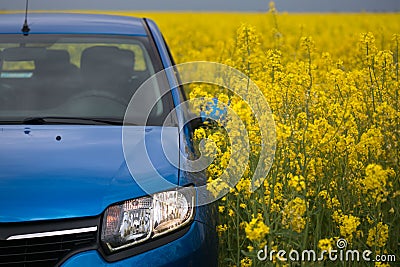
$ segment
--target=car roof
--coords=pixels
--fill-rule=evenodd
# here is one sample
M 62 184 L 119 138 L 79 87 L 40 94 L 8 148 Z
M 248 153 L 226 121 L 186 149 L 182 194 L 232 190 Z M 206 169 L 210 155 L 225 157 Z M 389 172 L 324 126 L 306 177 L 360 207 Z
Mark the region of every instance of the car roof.
M 134 17 L 110 15 L 92 14 L 78 14 L 56 13 L 30 13 L 28 16 L 28 23 L 30 30 L 29 34 L 95 34 L 120 35 L 147 36 L 147 33 L 143 23 L 143 19 Z M 22 28 L 25 17 L 25 14 L 21 13 L 15 14 L 0 14 L 0 34 L 22 34 Z

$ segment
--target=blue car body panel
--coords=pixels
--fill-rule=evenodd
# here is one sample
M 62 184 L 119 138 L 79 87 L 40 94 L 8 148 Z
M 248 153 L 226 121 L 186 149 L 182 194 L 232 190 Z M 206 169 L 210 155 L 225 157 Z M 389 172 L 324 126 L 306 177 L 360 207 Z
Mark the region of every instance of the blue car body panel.
M 183 102 L 182 96 L 179 92 L 180 86 L 182 85 L 175 75 L 173 65 L 174 64 L 169 55 L 168 47 L 166 45 L 162 35 L 160 31 L 155 22 L 149 19 L 145 19 L 153 38 L 161 59 L 168 80 L 176 110 L 178 122 L 182 129 L 180 137 L 180 156 L 181 154 L 180 163 L 188 159 L 192 159 L 196 156 L 190 155 L 193 150 L 191 143 L 192 138 L 191 133 L 192 130 L 190 124 L 185 124 L 185 112 L 180 108 L 179 104 Z M 179 177 L 181 177 L 180 181 L 180 185 L 184 185 L 188 183 L 191 183 L 190 179 L 186 179 L 184 172 L 180 172 Z
M 125 200 L 142 196 L 146 194 L 135 182 L 132 178 L 126 166 L 122 148 L 122 127 L 109 126 L 0 126 L 0 138 L 1 142 L 0 157 L 0 222 L 12 222 L 68 218 L 99 215 L 111 204 Z M 163 149 L 177 150 L 177 127 L 157 127 L 146 127 L 145 135 L 147 151 L 155 169 L 168 181 L 174 184 L 178 184 L 178 171 L 164 156 Z M 135 165 L 141 168 L 146 152 L 140 144 L 132 148 L 137 154 Z M 145 140 L 139 140 L 145 128 L 132 126 L 131 134 L 137 144 Z M 161 130 L 175 142 L 164 143 L 162 147 L 160 135 Z M 139 170 L 138 172 L 151 182 L 153 170 Z M 61 136 L 61 140 L 57 141 L 55 136 Z M 158 187 L 158 191 L 168 189 Z M 159 178 L 154 177 L 156 183 Z
M 97 34 L 116 35 L 147 36 L 142 19 L 129 17 L 105 15 L 77 14 L 69 14 L 57 13 L 49 14 L 31 13 L 28 18 L 28 24 L 30 28 L 29 34 Z M 0 34 L 21 34 L 21 30 L 25 15 L 21 13 L 16 14 L 3 14 L 0 25 Z
M 92 250 L 75 255 L 62 264 L 62 267 L 82 267 L 93 266 L 116 267 L 128 266 L 153 267 L 162 267 L 190 266 L 194 267 L 213 266 L 213 259 L 217 258 L 216 252 L 214 248 L 217 241 L 216 238 L 215 231 L 202 223 L 195 221 L 191 226 L 187 234 L 180 238 L 165 245 L 129 258 L 116 262 L 106 262 L 97 251 Z M 208 261 L 209 265 L 204 263 Z

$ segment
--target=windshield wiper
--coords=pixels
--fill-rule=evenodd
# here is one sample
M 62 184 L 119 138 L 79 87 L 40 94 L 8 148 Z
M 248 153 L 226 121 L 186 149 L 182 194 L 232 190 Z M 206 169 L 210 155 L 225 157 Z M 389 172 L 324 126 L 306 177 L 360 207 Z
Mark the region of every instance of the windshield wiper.
M 113 118 L 97 118 L 75 117 L 62 117 L 52 116 L 49 116 L 45 117 L 29 117 L 24 119 L 19 123 L 33 125 L 56 124 L 74 124 L 95 125 L 122 125 L 123 123 L 123 119 Z

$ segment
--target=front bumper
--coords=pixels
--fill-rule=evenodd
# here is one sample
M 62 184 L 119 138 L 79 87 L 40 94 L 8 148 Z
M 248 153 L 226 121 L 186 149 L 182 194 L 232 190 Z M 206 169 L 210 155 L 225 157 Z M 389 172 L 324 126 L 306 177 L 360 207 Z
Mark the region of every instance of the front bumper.
M 113 262 L 108 262 L 95 250 L 86 251 L 75 255 L 70 258 L 61 265 L 63 267 L 70 267 L 108 266 L 112 267 L 117 266 L 163 266 L 217 266 L 217 240 L 215 230 L 200 222 L 194 221 L 190 227 L 189 231 L 181 237 L 169 243 L 137 255 Z

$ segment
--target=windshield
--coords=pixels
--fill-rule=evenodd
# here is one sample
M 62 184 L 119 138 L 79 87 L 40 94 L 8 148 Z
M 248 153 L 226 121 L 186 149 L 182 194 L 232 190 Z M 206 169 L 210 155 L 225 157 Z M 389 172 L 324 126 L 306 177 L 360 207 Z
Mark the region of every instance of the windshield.
M 50 117 L 52 123 L 64 123 L 67 119 L 70 123 L 79 124 L 89 120 L 94 124 L 108 120 L 116 124 L 121 124 L 129 101 L 139 86 L 157 70 L 155 57 L 152 53 L 147 38 L 140 37 L 82 36 L 29 35 L 25 36 L 1 37 L 0 45 L 0 123 L 46 123 Z M 153 88 L 147 92 L 144 100 L 144 105 L 152 105 L 157 102 L 150 116 L 150 124 L 158 125 L 169 111 L 166 97 L 159 101 L 155 101 L 161 96 L 160 85 L 154 80 Z

